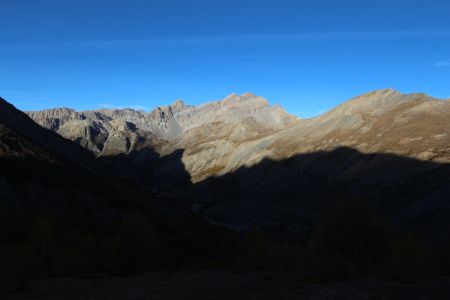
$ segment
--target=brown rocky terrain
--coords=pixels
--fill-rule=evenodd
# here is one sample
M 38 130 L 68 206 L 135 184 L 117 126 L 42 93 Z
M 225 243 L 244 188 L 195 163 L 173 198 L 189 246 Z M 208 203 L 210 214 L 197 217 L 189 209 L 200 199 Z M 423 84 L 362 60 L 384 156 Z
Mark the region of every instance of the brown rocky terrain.
M 418 94 L 406 95 L 389 89 L 374 92 L 355 98 L 316 118 L 299 119 L 253 94 L 232 95 L 223 100 L 194 107 L 179 101 L 148 113 L 129 109 L 76 112 L 66 109 L 30 113 L 44 128 L 0 98 L 0 193 L 2 209 L 0 215 L 0 276 L 14 279 L 4 286 L 7 295 L 12 296 L 17 288 L 26 291 L 27 278 L 45 278 L 84 273 L 135 274 L 140 271 L 229 269 L 245 270 L 241 277 L 218 271 L 219 280 L 209 281 L 198 272 L 192 275 L 221 293 L 222 286 L 233 285 L 237 295 L 246 295 L 245 289 L 255 284 L 255 290 L 264 285 L 261 273 L 244 273 L 250 270 L 284 270 L 279 276 L 292 276 L 284 271 L 296 271 L 286 295 L 315 297 L 315 284 L 305 291 L 296 288 L 297 276 L 309 275 L 298 281 L 367 278 L 433 278 L 450 274 L 448 255 L 450 224 L 450 172 L 448 135 L 449 125 L 449 102 Z M 46 287 L 52 283 L 44 280 L 17 297 L 54 296 Z M 155 273 L 152 283 L 161 281 L 162 297 L 179 297 L 166 292 L 178 277 Z M 393 287 L 393 300 L 401 286 L 384 281 L 381 290 L 373 289 L 366 297 L 377 296 Z M 85 294 L 107 297 L 122 294 L 119 290 L 108 291 L 92 289 Z M 203 297 L 202 291 L 190 288 L 187 283 L 185 293 Z M 365 288 L 374 288 L 370 284 L 354 290 L 356 296 Z M 434 285 L 429 289 L 417 289 L 428 295 Z M 85 284 L 72 279 L 69 285 Z M 125 287 L 132 283 L 125 279 L 121 283 Z M 281 286 L 276 283 L 273 287 L 274 294 Z M 263 296 L 249 292 L 248 297 Z M 54 291 L 62 282 L 55 281 Z M 401 295 L 409 295 L 405 288 Z M 343 287 L 353 289 L 352 284 Z
M 137 277 L 111 277 L 97 276 L 90 278 L 71 278 L 36 281 L 33 285 L 33 290 L 20 294 L 0 293 L 3 299 L 25 300 L 32 299 L 40 300 L 67 299 L 91 299 L 95 300 L 112 299 L 159 299 L 169 300 L 176 299 L 239 299 L 253 300 L 286 299 L 331 300 L 338 299 L 375 299 L 398 300 L 404 299 L 419 300 L 426 300 L 430 299 L 443 300 L 447 299 L 450 292 L 450 283 L 446 280 L 425 280 L 418 282 L 368 281 L 323 283 L 303 282 L 297 272 L 235 272 L 215 270 L 199 272 L 152 273 Z
M 248 93 L 240 96 L 233 94 L 220 101 L 207 103 L 199 106 L 187 106 L 180 99 L 170 106 L 160 107 L 149 113 L 127 109 L 78 112 L 68 109 L 57 109 L 28 113 L 37 123 L 47 128 L 54 130 L 63 136 L 76 142 L 100 156 L 124 154 L 147 147 L 151 147 L 162 156 L 167 155 L 178 149 L 184 149 L 182 160 L 194 183 L 211 176 L 228 174 L 242 166 L 251 166 L 265 158 L 282 159 L 303 153 L 335 149 L 342 146 L 351 147 L 365 153 L 394 153 L 399 155 L 441 162 L 449 162 L 450 136 L 450 101 L 434 99 L 424 94 L 402 94 L 389 88 L 369 93 L 355 98 L 318 117 L 307 119 L 300 119 L 288 114 L 278 106 L 271 106 L 264 98 Z
M 100 158 L 119 169 L 122 175 L 131 174 L 154 188 L 160 183 L 171 193 L 180 193 L 186 197 L 186 182 L 195 184 L 195 193 L 191 196 L 195 210 L 220 223 L 245 228 L 254 224 L 266 227 L 286 229 L 311 225 L 325 199 L 355 197 L 371 199 L 377 207 L 382 207 L 398 221 L 400 214 L 405 224 L 413 224 L 420 219 L 441 227 L 448 212 L 447 194 L 450 190 L 448 166 L 450 159 L 450 101 L 433 98 L 421 93 L 405 94 L 388 88 L 368 93 L 352 99 L 315 118 L 300 119 L 289 114 L 278 106 L 270 106 L 266 99 L 252 94 L 231 95 L 222 100 L 197 106 L 185 105 L 180 99 L 170 106 L 160 107 L 149 113 L 127 109 L 90 111 L 77 113 L 69 108 L 27 113 L 36 121 L 89 149 Z M 289 224 L 288 219 L 302 220 L 303 224 Z M 430 218 L 436 209 L 442 217 Z
M 95 160 L 95 156 L 89 151 L 51 131 L 38 125 L 26 115 L 0 97 L 0 197 L 2 201 L 2 209 L 0 213 L 0 241 L 10 238 L 16 238 L 22 236 L 24 227 L 28 226 L 36 214 L 44 213 L 56 215 L 60 218 L 64 218 L 68 212 L 76 217 L 72 220 L 76 225 L 83 218 L 83 224 L 89 226 L 95 223 L 109 223 L 121 216 L 121 211 L 138 204 L 141 199 L 140 194 L 136 193 L 134 187 L 128 187 L 126 182 L 113 181 L 105 175 Z

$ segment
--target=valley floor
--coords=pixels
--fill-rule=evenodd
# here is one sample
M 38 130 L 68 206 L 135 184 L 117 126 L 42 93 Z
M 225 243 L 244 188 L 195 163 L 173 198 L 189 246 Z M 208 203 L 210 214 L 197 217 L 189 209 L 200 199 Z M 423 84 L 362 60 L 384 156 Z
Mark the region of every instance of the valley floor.
M 74 278 L 34 281 L 26 292 L 7 292 L 9 283 L 1 282 L 0 299 L 56 299 L 61 300 L 136 299 L 314 299 L 321 300 L 350 299 L 354 300 L 377 299 L 450 299 L 450 279 L 445 279 L 415 282 L 380 282 L 370 281 L 327 283 L 312 283 L 299 280 L 298 273 L 288 272 L 247 272 L 205 271 L 189 272 L 181 272 L 169 273 L 157 272 L 135 277 L 109 277 L 101 276 L 89 278 Z

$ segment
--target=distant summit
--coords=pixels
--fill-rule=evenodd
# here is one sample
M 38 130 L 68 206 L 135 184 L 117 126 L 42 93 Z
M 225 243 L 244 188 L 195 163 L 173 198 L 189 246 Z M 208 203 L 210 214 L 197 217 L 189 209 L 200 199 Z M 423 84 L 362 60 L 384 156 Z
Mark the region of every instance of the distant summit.
M 145 146 L 152 145 L 156 147 L 177 140 L 183 140 L 184 133 L 209 124 L 229 124 L 226 126 L 233 126 L 250 119 L 266 130 L 278 130 L 296 122 L 296 117 L 290 115 L 278 107 L 271 107 L 266 99 L 250 93 L 241 95 L 233 94 L 220 101 L 207 103 L 199 106 L 186 105 L 180 98 L 170 105 L 158 107 L 148 113 L 127 109 L 106 109 L 77 112 L 71 109 L 59 108 L 34 112 L 28 112 L 29 116 L 42 126 L 55 131 L 67 138 L 80 144 L 100 156 L 122 153 L 127 153 Z
M 184 149 L 183 162 L 193 181 L 200 181 L 210 176 L 226 174 L 244 165 L 252 165 L 267 157 L 281 159 L 305 152 L 331 150 L 337 147 L 352 147 L 363 152 L 387 152 L 425 159 L 435 159 L 441 161 L 450 161 L 450 158 L 438 151 L 445 148 L 450 138 L 450 106 L 449 101 L 438 100 L 421 93 L 404 94 L 389 88 L 367 93 L 349 100 L 316 118 L 300 119 L 288 113 L 279 106 L 271 106 L 267 100 L 249 92 L 240 95 L 231 94 L 221 100 L 194 106 L 186 105 L 180 98 L 170 105 L 158 107 L 149 113 L 132 110 L 100 110 L 76 112 L 70 109 L 63 108 L 27 113 L 39 124 L 54 131 L 88 149 L 98 156 L 125 154 L 148 147 L 164 156 L 180 149 Z
M 93 163 L 108 174 L 136 182 L 136 190 L 152 191 L 157 195 L 158 203 L 194 205 L 198 213 L 215 222 L 236 228 L 247 228 L 255 225 L 280 232 L 300 229 L 307 231 L 315 223 L 321 205 L 337 199 L 368 199 L 374 206 L 387 212 L 393 219 L 405 228 L 422 224 L 427 236 L 450 227 L 448 196 L 450 191 L 450 101 L 435 99 L 422 93 L 404 94 L 391 89 L 382 89 L 358 96 L 315 118 L 301 119 L 291 115 L 278 106 L 271 106 L 265 98 L 250 93 L 229 95 L 224 99 L 190 107 L 179 99 L 170 105 L 158 107 L 149 112 L 126 109 L 105 109 L 79 112 L 63 108 L 29 113 L 44 129 L 5 101 L 0 102 L 0 119 L 3 131 L 0 153 L 4 157 L 29 158 L 40 163 L 60 164 L 69 168 L 88 170 Z M 46 173 L 36 166 L 38 174 L 33 176 L 32 183 Z M 51 181 L 57 181 L 65 171 L 58 171 Z M 13 165 L 6 173 L 14 173 L 17 168 Z M 27 172 L 19 171 L 21 176 Z
M 38 125 L 28 116 L 24 113 L 18 110 L 12 105 L 2 98 L 0 98 L 0 123 L 4 129 L 5 137 L 7 132 L 12 132 L 17 140 L 16 147 L 12 148 L 11 147 L 3 149 L 1 156 L 9 157 L 14 156 L 22 157 L 24 155 L 30 158 L 38 158 L 33 155 L 35 154 L 40 157 L 46 157 L 54 162 L 58 161 L 75 165 L 83 168 L 90 169 L 93 164 L 94 156 L 83 148 L 71 142 L 57 134 Z M 32 114 L 51 130 L 57 128 L 56 123 L 65 121 L 71 118 L 78 119 L 79 115 L 73 110 L 65 108 L 58 108 Z M 28 150 L 24 147 L 20 147 L 21 141 L 29 145 Z

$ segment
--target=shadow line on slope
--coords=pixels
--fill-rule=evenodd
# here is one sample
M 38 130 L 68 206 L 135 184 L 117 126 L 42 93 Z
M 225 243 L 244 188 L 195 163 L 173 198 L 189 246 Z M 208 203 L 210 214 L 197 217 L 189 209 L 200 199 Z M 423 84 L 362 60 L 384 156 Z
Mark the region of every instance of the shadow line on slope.
M 434 235 L 445 234 L 443 228 L 450 229 L 450 202 L 447 197 L 450 193 L 450 165 L 391 154 L 383 153 L 364 153 L 349 147 L 340 147 L 333 150 L 299 154 L 289 158 L 277 161 L 266 157 L 254 166 L 243 167 L 224 175 L 210 177 L 193 185 L 191 178 L 182 161 L 184 149 L 178 150 L 167 156 L 161 157 L 148 147 L 128 154 L 106 159 L 110 165 L 122 175 L 131 175 L 145 188 L 151 187 L 172 199 L 183 198 L 199 213 L 218 224 L 233 224 L 239 227 L 248 227 L 255 226 L 276 231 L 309 230 L 316 224 L 317 216 L 322 208 L 331 202 L 351 198 L 366 199 L 375 207 L 388 216 L 400 227 L 416 227 L 425 233 L 434 231 Z
M 444 226 L 450 228 L 448 220 L 450 215 L 450 165 L 384 153 L 365 154 L 348 147 L 341 147 L 334 150 L 301 154 L 279 161 L 266 158 L 257 164 L 249 167 L 242 167 L 229 174 L 209 178 L 195 185 L 195 191 L 213 200 L 211 207 L 204 212 L 223 211 L 228 216 L 238 216 L 238 222 L 244 219 L 259 226 L 286 230 L 300 219 L 306 227 L 313 225 L 315 218 L 323 205 L 346 198 L 357 198 L 366 199 L 382 212 L 392 217 L 399 226 L 415 226 L 430 230 Z M 438 233 L 444 233 L 441 228 Z

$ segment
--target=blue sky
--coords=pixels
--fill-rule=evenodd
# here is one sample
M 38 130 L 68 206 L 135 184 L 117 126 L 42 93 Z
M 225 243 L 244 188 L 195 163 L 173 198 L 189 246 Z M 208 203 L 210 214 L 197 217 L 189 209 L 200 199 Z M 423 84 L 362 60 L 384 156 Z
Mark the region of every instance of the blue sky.
M 192 105 L 222 98 L 231 93 L 243 93 L 249 91 L 264 96 L 273 104 L 281 104 L 285 109 L 302 117 L 309 117 L 319 114 L 352 97 L 375 89 L 391 87 L 404 92 L 424 92 L 439 98 L 450 98 L 450 1 L 392 1 L 335 1 L 315 0 L 305 1 L 229 0 L 225 1 L 171 0 L 89 0 L 65 1 L 35 0 L 0 1 L 0 95 L 22 110 L 34 110 L 58 106 L 65 106 L 80 109 L 93 109 L 103 107 L 132 107 L 149 110 L 156 106 L 168 104 L 180 97 Z

